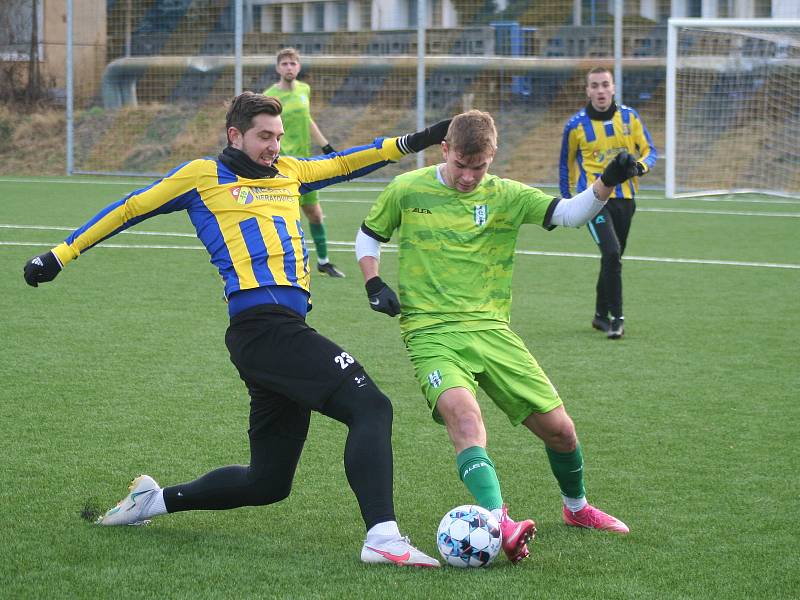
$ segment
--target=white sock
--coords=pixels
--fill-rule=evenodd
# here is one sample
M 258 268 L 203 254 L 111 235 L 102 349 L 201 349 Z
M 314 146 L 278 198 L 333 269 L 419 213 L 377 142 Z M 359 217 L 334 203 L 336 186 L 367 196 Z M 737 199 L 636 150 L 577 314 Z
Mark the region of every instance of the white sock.
M 499 509 L 494 509 L 490 511 L 495 518 L 500 522 L 502 518 L 502 508 L 497 508 Z
M 585 497 L 579 498 L 570 498 L 562 495 L 562 499 L 565 507 L 570 511 L 574 513 L 579 511 L 583 508 L 589 504 Z
M 401 537 L 398 525 L 396 521 L 386 521 L 377 524 L 370 528 L 367 533 L 367 540 L 370 541 L 378 537 L 381 538 L 397 538 Z
M 163 496 L 163 489 L 160 489 L 150 495 L 148 504 L 143 512 L 142 517 L 145 518 L 149 518 L 161 515 L 168 513 L 167 512 Z
M 328 257 L 325 258 L 318 258 L 318 261 L 317 261 L 319 265 L 324 265 L 330 262 Z

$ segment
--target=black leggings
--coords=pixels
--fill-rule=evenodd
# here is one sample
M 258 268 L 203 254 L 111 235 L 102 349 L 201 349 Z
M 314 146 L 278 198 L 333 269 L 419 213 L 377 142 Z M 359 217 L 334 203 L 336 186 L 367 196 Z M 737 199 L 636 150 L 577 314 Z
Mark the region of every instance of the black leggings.
M 271 403 L 270 427 L 258 428 L 260 402 L 251 389 L 250 466 L 234 465 L 216 469 L 191 482 L 164 488 L 164 499 L 168 513 L 189 510 L 218 510 L 270 504 L 288 498 L 310 420 L 310 410 L 288 400 L 279 410 Z M 344 465 L 349 485 L 356 495 L 367 530 L 377 523 L 395 519 L 393 500 L 393 461 L 391 444 L 392 410 L 390 402 L 364 371 L 352 378 L 348 378 L 323 406 L 319 412 L 347 425 L 349 429 L 344 452 Z M 283 411 L 280 415 L 274 415 L 275 410 Z
M 587 224 L 591 234 L 601 253 L 601 266 L 596 286 L 596 313 L 604 317 L 610 315 L 616 318 L 623 316 L 622 286 L 622 263 L 621 258 L 624 253 L 635 209 L 635 200 L 611 198 L 601 212 Z

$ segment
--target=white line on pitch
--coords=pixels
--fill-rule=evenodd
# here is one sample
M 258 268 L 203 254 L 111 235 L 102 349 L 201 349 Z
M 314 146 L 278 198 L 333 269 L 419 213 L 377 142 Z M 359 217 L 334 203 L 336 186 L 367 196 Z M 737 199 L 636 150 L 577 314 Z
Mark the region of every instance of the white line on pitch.
M 122 234 L 152 236 L 177 237 L 182 237 L 197 238 L 196 234 L 189 232 L 162 232 L 142 230 L 127 230 L 120 232 Z M 65 231 L 70 232 L 74 231 L 77 227 L 53 226 L 21 225 L 7 224 L 0 224 L 0 228 L 11 229 L 45 230 L 56 231 Z
M 0 177 L 0 183 L 15 183 L 34 184 L 43 183 L 66 184 L 110 185 L 131 186 L 145 186 L 158 178 L 143 176 L 141 180 L 98 180 L 66 177 L 62 179 L 38 179 L 7 177 Z M 686 201 L 719 203 L 724 202 L 745 204 L 749 203 L 760 204 L 779 204 L 800 205 L 800 200 L 782 198 L 758 199 L 739 198 L 734 196 L 726 197 L 699 197 L 680 199 Z M 363 192 L 375 193 L 383 191 L 384 187 L 348 187 L 345 183 L 319 190 L 321 194 L 345 194 Z M 668 201 L 663 196 L 646 192 L 637 196 L 637 199 L 648 201 L 653 200 L 661 200 Z M 551 189 L 555 186 L 549 185 L 534 184 L 533 187 Z M 372 200 L 359 201 L 351 200 L 355 203 L 371 203 Z
M 202 246 L 178 245 L 134 245 L 107 243 L 104 242 L 95 248 L 132 249 L 168 249 L 191 250 L 207 250 Z M 58 244 L 35 242 L 10 242 L 0 241 L 0 246 L 23 246 L 52 247 Z
M 770 212 L 738 211 L 705 210 L 699 209 L 680 209 L 658 208 L 645 208 L 637 207 L 636 211 L 647 212 L 673 213 L 692 214 L 715 215 L 740 216 L 782 217 L 796 218 L 800 218 L 800 213 Z
M 745 267 L 756 267 L 790 269 L 800 269 L 800 264 L 794 264 L 722 260 L 708 259 L 689 259 L 673 258 L 651 257 L 630 255 L 626 255 L 623 260 L 628 261 L 652 262 L 667 263 L 690 264 L 700 264 L 730 266 Z M 517 250 L 516 254 L 527 255 L 588 258 L 597 259 L 601 257 L 597 254 L 583 253 L 549 252 Z
M 624 260 L 629 261 L 686 264 L 698 264 L 743 267 L 775 268 L 784 269 L 800 269 L 799 264 L 704 259 L 689 259 L 637 256 L 625 256 Z M 204 246 L 176 245 L 133 245 L 108 243 L 103 243 L 95 247 L 100 248 L 127 249 L 166 249 L 189 250 L 205 250 Z M 517 250 L 514 254 L 528 256 L 544 256 L 599 259 L 599 255 L 588 253 L 554 252 L 522 250 Z M 346 242 L 328 241 L 332 251 L 352 251 L 354 242 Z M 55 245 L 41 242 L 10 242 L 0 241 L 0 246 L 26 246 L 45 247 Z M 391 244 L 385 244 L 381 246 L 382 251 L 393 253 L 398 251 L 397 245 Z
M 639 207 L 636 211 L 645 212 L 670 213 L 736 216 L 777 217 L 788 218 L 800 218 L 800 213 L 766 212 L 744 211 L 709 211 L 697 209 L 677 209 L 643 208 Z M 77 227 L 9 224 L 0 223 L 0 228 L 13 229 L 45 230 L 62 231 L 74 231 Z M 120 233 L 131 235 L 159 236 L 172 237 L 196 237 L 195 233 L 185 232 L 161 232 L 142 230 L 125 230 Z M 346 200 L 337 200 L 338 203 L 363 203 L 368 204 L 372 201 Z

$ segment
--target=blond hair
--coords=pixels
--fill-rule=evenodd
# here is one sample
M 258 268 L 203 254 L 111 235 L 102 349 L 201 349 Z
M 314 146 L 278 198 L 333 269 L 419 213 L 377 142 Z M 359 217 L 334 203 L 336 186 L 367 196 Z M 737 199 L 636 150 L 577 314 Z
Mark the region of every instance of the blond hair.
M 493 118 L 489 113 L 477 110 L 471 110 L 454 117 L 451 122 L 445 139 L 450 149 L 463 156 L 472 156 L 487 153 L 494 153 L 497 148 L 497 132 Z
M 290 58 L 300 62 L 300 57 L 299 53 L 295 48 L 291 47 L 287 47 L 279 51 L 276 58 L 276 64 L 279 65 L 283 58 Z

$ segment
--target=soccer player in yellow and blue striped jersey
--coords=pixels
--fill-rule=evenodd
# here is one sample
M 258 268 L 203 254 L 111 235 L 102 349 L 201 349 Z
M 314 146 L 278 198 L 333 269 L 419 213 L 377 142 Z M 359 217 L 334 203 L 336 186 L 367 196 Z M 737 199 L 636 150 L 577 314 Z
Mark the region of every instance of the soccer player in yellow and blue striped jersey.
M 439 562 L 414 548 L 399 532 L 393 506 L 391 430 L 392 411 L 390 402 L 351 355 L 307 325 L 304 318 L 310 307 L 310 275 L 298 201 L 300 194 L 362 175 L 444 139 L 447 120 L 421 132 L 397 138 L 378 138 L 369 144 L 309 160 L 278 156 L 283 132 L 280 100 L 247 91 L 233 100 L 225 122 L 229 144 L 217 158 L 203 158 L 181 165 L 161 179 L 106 207 L 52 250 L 30 259 L 23 268 L 26 282 L 35 287 L 54 278 L 65 266 L 100 242 L 149 217 L 184 209 L 222 278 L 231 320 L 225 338 L 231 359 L 250 392 L 250 465 L 221 467 L 187 483 L 161 488 L 150 475 L 134 479 L 127 496 L 98 520 L 99 525 L 129 525 L 145 523 L 154 516 L 188 510 L 216 510 L 275 503 L 288 496 L 309 427 L 311 411 L 317 411 L 349 426 L 344 461 L 348 482 L 358 501 L 368 534 L 360 555 L 363 562 L 435 567 Z
M 615 103 L 613 74 L 606 68 L 598 67 L 588 72 L 586 91 L 589 101 L 586 107 L 571 117 L 564 128 L 560 157 L 559 185 L 562 197 L 567 198 L 588 188 L 601 174 L 606 165 L 619 153 L 624 151 L 637 158 L 638 175 L 646 174 L 656 163 L 657 153 L 645 124 L 633 108 Z M 601 267 L 596 287 L 596 306 L 592 326 L 606 333 L 609 339 L 621 339 L 624 329 L 622 298 L 621 258 L 624 252 L 636 205 L 635 198 L 638 188 L 638 176 L 616 187 L 607 205 L 587 226 L 601 253 Z

